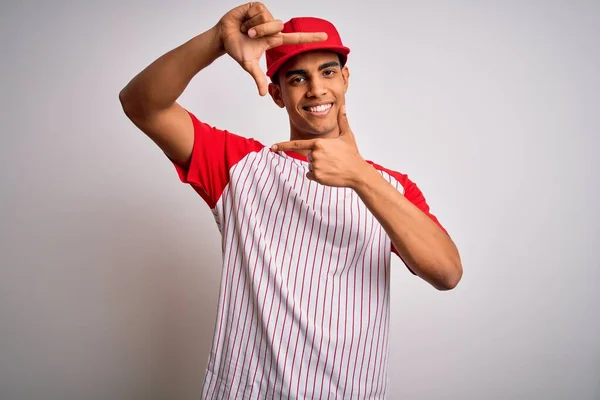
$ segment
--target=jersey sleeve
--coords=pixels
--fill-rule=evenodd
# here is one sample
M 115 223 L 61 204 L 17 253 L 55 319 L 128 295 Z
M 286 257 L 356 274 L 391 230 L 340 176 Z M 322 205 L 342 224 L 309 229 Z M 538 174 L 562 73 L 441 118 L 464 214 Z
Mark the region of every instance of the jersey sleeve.
M 194 127 L 194 141 L 189 168 L 183 168 L 177 164 L 173 163 L 181 181 L 192 186 L 199 195 L 203 198 L 210 208 L 214 208 L 229 181 L 231 168 L 243 158 L 251 152 L 258 152 L 266 146 L 251 138 L 245 138 L 227 131 L 219 129 L 201 121 L 192 113 L 188 111 Z
M 409 179 L 407 175 L 391 170 L 382 167 L 376 164 L 372 163 L 375 168 L 386 172 L 390 177 L 390 183 L 405 196 L 405 198 L 413 204 L 419 209 L 441 228 L 444 233 L 449 234 L 435 215 L 431 213 L 430 208 L 425 197 L 417 185 Z M 402 259 L 398 251 L 392 243 L 391 245 L 391 251 L 401 259 Z M 404 261 L 402 260 L 412 274 L 416 275 Z

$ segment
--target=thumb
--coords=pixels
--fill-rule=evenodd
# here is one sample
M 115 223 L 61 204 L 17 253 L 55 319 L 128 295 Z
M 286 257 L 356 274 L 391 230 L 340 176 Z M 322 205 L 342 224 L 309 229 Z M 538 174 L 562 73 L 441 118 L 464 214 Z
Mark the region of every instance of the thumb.
M 349 126 L 349 125 L 346 112 L 346 105 L 343 105 L 338 111 L 338 118 L 339 136 L 348 136 L 353 137 L 353 134 Z
M 252 60 L 243 63 L 242 66 L 254 79 L 256 83 L 260 96 L 263 96 L 267 94 L 268 83 L 267 82 L 266 77 L 264 73 L 260 67 L 257 60 Z

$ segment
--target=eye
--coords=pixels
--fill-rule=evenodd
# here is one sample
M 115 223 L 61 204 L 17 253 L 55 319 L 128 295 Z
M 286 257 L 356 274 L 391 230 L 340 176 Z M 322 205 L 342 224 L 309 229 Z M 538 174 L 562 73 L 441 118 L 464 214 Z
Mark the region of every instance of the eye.
M 293 78 L 290 81 L 291 84 L 298 84 L 302 83 L 307 79 L 303 76 L 297 76 Z
M 323 72 L 324 76 L 329 77 L 335 75 L 337 71 L 332 69 L 327 69 L 329 70 L 324 70 Z

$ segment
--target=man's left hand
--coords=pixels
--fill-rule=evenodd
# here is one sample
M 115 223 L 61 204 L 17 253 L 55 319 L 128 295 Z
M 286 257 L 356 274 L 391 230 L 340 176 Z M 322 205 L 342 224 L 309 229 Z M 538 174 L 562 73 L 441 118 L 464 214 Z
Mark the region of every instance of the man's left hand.
M 355 188 L 369 165 L 361 156 L 357 147 L 354 135 L 349 126 L 344 105 L 338 112 L 339 137 L 331 139 L 323 138 L 304 140 L 295 140 L 274 144 L 271 149 L 275 151 L 288 151 L 309 150 L 308 156 L 309 170 L 307 178 L 327 186 Z

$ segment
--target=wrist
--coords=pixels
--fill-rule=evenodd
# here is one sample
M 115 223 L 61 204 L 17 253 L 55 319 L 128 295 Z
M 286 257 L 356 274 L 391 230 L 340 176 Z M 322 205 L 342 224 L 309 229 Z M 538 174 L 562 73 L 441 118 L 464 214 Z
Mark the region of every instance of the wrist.
M 362 159 L 354 174 L 351 188 L 356 191 L 359 195 L 368 191 L 369 189 L 369 185 L 373 180 L 374 174 L 378 175 L 377 171 L 370 164 Z
M 225 49 L 222 32 L 220 20 L 216 25 L 211 28 L 208 32 L 210 36 L 211 47 L 215 54 L 218 56 L 225 54 Z

